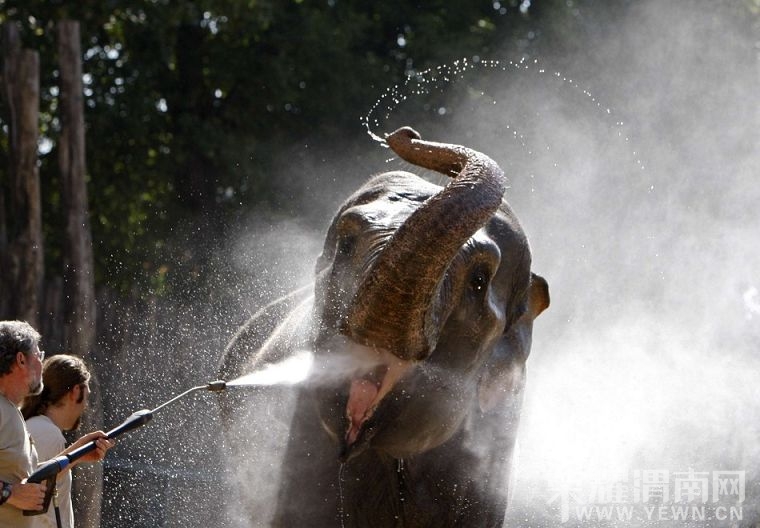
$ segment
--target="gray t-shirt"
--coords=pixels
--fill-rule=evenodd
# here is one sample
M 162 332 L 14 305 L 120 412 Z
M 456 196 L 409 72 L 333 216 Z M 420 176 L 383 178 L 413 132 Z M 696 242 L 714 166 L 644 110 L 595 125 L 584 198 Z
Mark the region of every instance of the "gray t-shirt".
M 21 413 L 17 406 L 11 402 L 4 396 L 0 394 L 0 480 L 12 483 L 18 483 L 29 476 L 37 465 L 37 454 Z M 0 528 L 31 528 L 32 517 L 25 517 L 21 510 L 9 504 L 0 505 Z
M 57 456 L 65 449 L 66 441 L 60 429 L 46 416 L 35 416 L 27 419 L 27 427 L 32 437 L 39 459 L 43 461 L 49 460 Z M 56 485 L 57 499 L 60 511 L 63 528 L 73 528 L 74 524 L 71 497 L 71 486 L 72 478 L 71 471 L 64 471 L 59 474 Z M 32 528 L 57 528 L 53 501 L 52 500 L 47 513 L 33 517 Z

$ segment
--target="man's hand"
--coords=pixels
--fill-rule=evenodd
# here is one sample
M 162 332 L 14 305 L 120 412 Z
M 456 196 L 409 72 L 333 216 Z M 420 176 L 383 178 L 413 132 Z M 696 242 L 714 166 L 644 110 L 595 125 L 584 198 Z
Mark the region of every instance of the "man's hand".
M 115 441 L 107 438 L 105 433 L 102 431 L 96 431 L 83 436 L 71 445 L 64 453 L 67 453 L 76 449 L 92 441 L 95 441 L 96 449 L 82 456 L 82 457 L 75 461 L 75 463 L 84 462 L 96 462 L 102 460 L 105 456 L 107 451 L 115 445 Z
M 37 511 L 41 510 L 43 506 L 46 489 L 45 483 L 18 483 L 12 485 L 12 492 L 6 503 L 19 509 Z

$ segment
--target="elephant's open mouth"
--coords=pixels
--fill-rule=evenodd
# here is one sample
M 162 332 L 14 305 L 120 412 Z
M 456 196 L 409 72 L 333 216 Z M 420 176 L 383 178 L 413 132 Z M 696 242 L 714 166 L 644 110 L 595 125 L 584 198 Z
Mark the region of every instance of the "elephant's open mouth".
M 385 351 L 379 351 L 381 361 L 368 370 L 358 372 L 351 379 L 346 409 L 347 427 L 344 438 L 346 448 L 352 448 L 364 433 L 368 422 L 375 412 L 383 398 L 388 394 L 398 381 L 411 367 L 413 363 L 410 361 L 402 360 Z
M 371 416 L 374 412 L 377 406 L 378 400 L 378 395 L 385 377 L 389 368 L 385 365 L 379 365 L 361 377 L 351 381 L 347 406 L 346 410 L 346 414 L 348 421 L 348 428 L 345 439 L 348 445 L 352 445 L 356 440 L 363 425 Z

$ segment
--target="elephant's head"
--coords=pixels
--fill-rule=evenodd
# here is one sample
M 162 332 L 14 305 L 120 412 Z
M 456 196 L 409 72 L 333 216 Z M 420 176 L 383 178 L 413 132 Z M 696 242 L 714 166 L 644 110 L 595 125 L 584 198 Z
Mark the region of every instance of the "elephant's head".
M 346 201 L 332 222 L 319 263 L 315 293 L 316 353 L 368 360 L 337 386 L 319 388 L 317 398 L 322 425 L 341 446 L 341 457 L 349 459 L 370 447 L 399 458 L 429 450 L 450 439 L 473 408 L 485 413 L 501 405 L 519 406 L 525 360 L 529 349 L 532 321 L 548 304 L 548 290 L 544 280 L 530 273 L 531 259 L 527 238 L 511 209 L 502 199 L 507 180 L 498 165 L 485 155 L 463 147 L 424 141 L 410 128 L 401 128 L 387 137 L 387 144 L 403 159 L 453 178 L 444 189 L 406 172 L 388 172 L 375 177 Z

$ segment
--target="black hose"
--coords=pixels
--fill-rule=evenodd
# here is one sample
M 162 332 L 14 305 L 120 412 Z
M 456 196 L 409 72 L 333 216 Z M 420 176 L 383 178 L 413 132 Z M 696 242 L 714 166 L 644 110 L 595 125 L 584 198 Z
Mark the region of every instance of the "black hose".
M 153 414 L 193 392 L 204 389 L 214 392 L 219 392 L 226 389 L 226 381 L 217 380 L 205 385 L 194 387 L 167 401 L 152 410 L 144 409 L 134 413 L 118 426 L 105 434 L 107 438 L 112 439 L 147 424 L 153 418 Z M 96 441 L 91 441 L 66 454 L 58 456 L 42 464 L 28 477 L 27 482 L 32 483 L 41 483 L 55 478 L 57 474 L 67 468 L 70 464 L 96 448 Z M 47 496 L 42 510 L 37 511 L 25 510 L 24 515 L 36 515 L 47 512 L 51 498 Z

